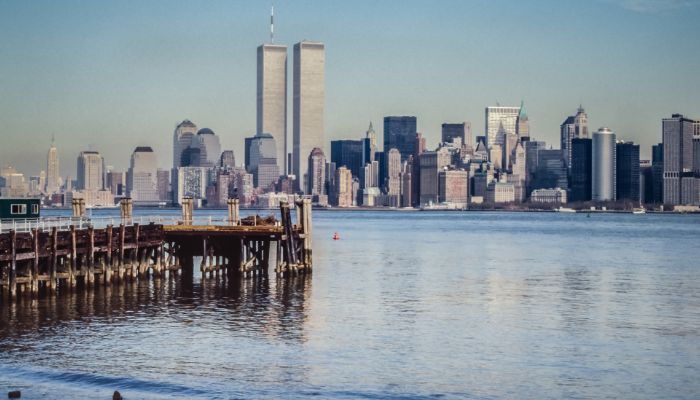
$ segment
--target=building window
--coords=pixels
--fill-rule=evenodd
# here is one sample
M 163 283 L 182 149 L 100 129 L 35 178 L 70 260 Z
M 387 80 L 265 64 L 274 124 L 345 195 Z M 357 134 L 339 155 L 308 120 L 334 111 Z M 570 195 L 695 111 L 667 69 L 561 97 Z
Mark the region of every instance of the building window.
M 39 214 L 39 204 L 32 204 L 32 214 Z
M 14 215 L 25 215 L 27 210 L 27 208 L 26 204 L 11 204 L 11 214 Z

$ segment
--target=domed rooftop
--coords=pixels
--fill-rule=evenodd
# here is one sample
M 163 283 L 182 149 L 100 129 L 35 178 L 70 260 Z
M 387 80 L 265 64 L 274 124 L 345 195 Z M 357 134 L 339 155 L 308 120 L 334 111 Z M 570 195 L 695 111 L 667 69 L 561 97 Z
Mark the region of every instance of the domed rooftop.
M 215 133 L 209 128 L 201 128 L 197 133 L 197 135 L 215 135 Z
M 177 126 L 178 128 L 183 127 L 196 127 L 196 125 L 189 120 L 187 120 L 187 119 L 183 121 Z

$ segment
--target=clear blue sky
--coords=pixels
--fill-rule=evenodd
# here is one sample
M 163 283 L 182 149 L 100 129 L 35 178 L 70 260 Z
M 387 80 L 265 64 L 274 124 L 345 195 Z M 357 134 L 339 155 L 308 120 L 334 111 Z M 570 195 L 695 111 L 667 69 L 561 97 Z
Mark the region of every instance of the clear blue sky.
M 592 128 L 608 125 L 622 138 L 641 143 L 643 156 L 660 138 L 660 118 L 676 111 L 700 119 L 700 4 L 693 0 L 484 1 L 275 1 L 276 42 L 290 45 L 304 38 L 326 42 L 326 136 L 331 139 L 362 136 L 370 119 L 380 134 L 384 115 L 417 115 L 419 128 L 427 137 L 431 148 L 438 143 L 441 122 L 471 121 L 475 134 L 483 131 L 485 105 L 518 105 L 522 98 L 530 115 L 532 136 L 558 147 L 559 124 L 582 103 L 586 108 Z M 64 175 L 75 175 L 75 156 L 82 149 L 100 150 L 110 165 L 124 169 L 135 145 L 150 145 L 157 151 L 161 166 L 170 166 L 172 132 L 176 123 L 187 118 L 220 134 L 225 149 L 233 149 L 242 163 L 243 138 L 255 132 L 256 47 L 268 39 L 270 1 L 0 1 L 0 130 L 0 165 L 13 164 L 29 175 L 45 168 L 45 153 L 55 133 Z

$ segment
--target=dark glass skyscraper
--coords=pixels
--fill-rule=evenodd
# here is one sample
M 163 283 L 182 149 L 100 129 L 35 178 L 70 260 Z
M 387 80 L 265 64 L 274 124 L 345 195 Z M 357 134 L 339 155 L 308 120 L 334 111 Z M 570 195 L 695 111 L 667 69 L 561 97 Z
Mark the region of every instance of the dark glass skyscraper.
M 400 152 L 402 161 L 405 161 L 410 155 L 414 154 L 415 144 L 415 139 L 417 131 L 417 120 L 415 116 L 389 116 L 384 118 L 384 150 L 387 151 L 392 148 L 396 148 Z
M 441 139 L 443 143 L 449 143 L 453 142 L 455 138 L 459 138 L 463 144 L 467 144 L 467 127 L 466 129 L 467 123 L 442 123 L 442 132 Z
M 584 201 L 591 201 L 592 169 L 592 139 L 584 138 L 575 138 L 571 140 L 571 158 L 570 188 L 569 202 Z
M 620 142 L 616 144 L 616 186 L 617 200 L 629 200 L 638 203 L 640 200 L 640 163 L 639 146 L 631 142 Z
M 354 177 L 359 177 L 364 164 L 364 145 L 363 140 L 336 140 L 331 142 L 331 162 L 335 163 L 338 168 L 345 166 L 349 169 Z

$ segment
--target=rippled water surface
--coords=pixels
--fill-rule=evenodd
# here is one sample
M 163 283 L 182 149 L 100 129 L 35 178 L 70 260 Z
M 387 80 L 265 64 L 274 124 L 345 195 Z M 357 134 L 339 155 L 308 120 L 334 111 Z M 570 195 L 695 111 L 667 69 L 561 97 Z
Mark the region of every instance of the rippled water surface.
M 272 273 L 269 280 L 223 284 L 195 277 L 192 287 L 170 279 L 123 285 L 0 306 L 0 389 L 23 391 L 23 398 L 108 398 L 115 389 L 128 398 L 337 398 L 700 398 L 700 216 L 678 215 L 600 215 L 540 213 L 319 212 L 314 213 L 314 275 L 278 282 Z M 330 240 L 335 231 L 342 240 Z

